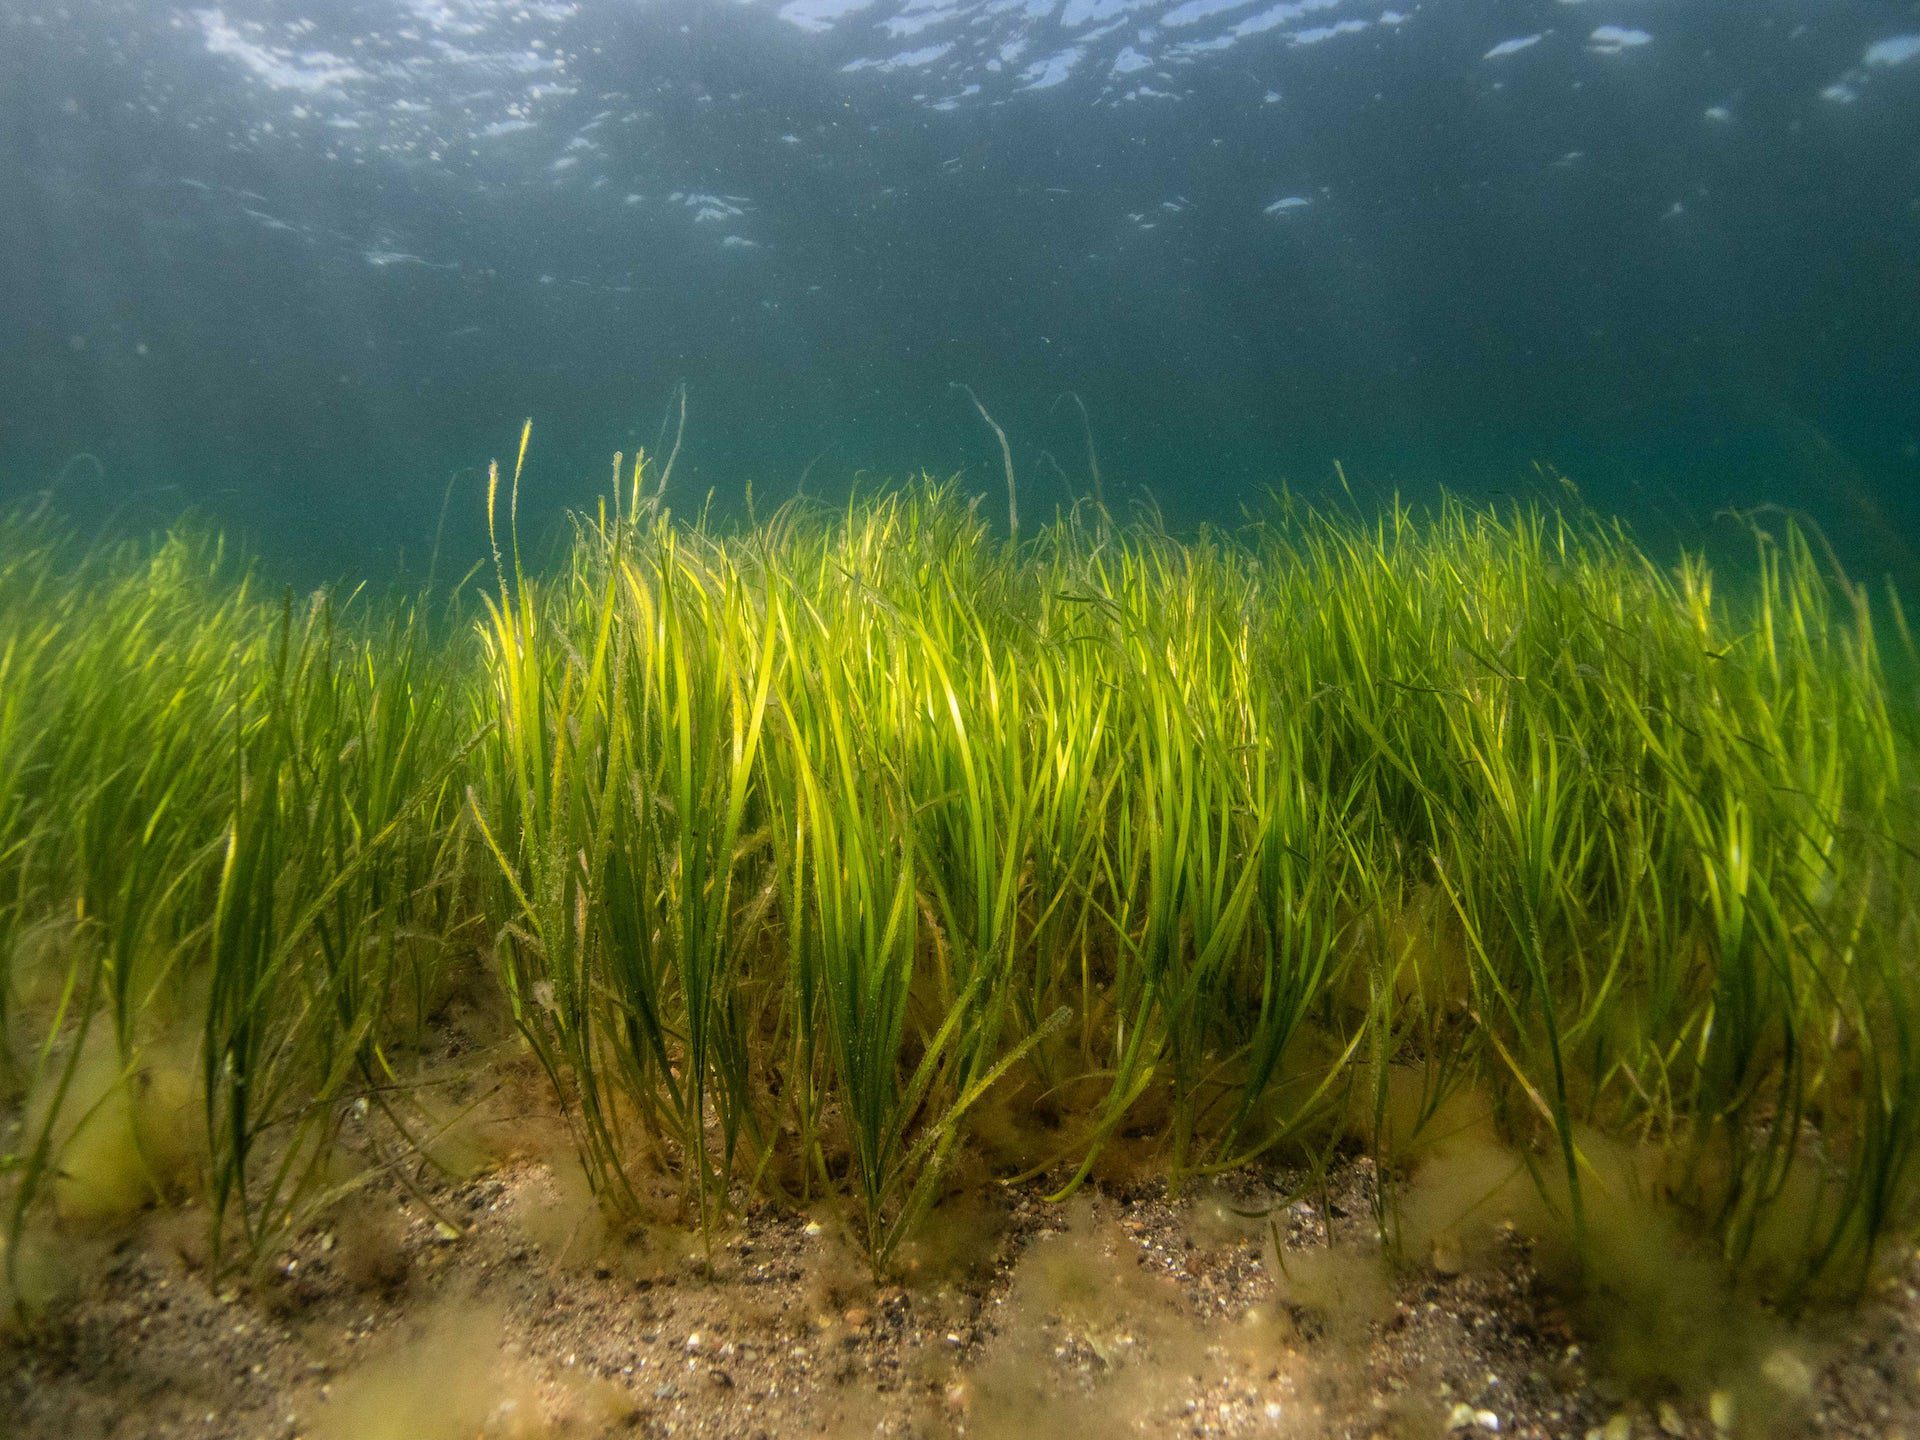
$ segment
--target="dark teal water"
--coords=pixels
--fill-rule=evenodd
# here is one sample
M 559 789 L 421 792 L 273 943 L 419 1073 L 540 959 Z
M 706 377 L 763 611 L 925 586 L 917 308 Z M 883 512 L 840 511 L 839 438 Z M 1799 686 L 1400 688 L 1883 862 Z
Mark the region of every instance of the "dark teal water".
M 732 514 L 806 488 L 823 496 L 925 469 L 1001 496 L 996 442 L 951 382 L 970 384 L 1008 432 L 1030 519 L 1088 488 L 1085 440 L 1067 389 L 1084 398 L 1112 501 L 1152 498 L 1176 524 L 1234 519 L 1271 484 L 1324 491 L 1339 459 L 1360 495 L 1524 492 L 1548 465 L 1664 542 L 1712 539 L 1724 507 L 1786 506 L 1813 516 L 1861 571 L 1920 576 L 1920 4 L 1845 0 L 1456 0 L 1131 3 L 1127 0 L 821 0 L 519 5 L 477 0 L 169 5 L 9 0 L 0 19 L 0 499 L 60 484 L 69 511 L 137 523 L 195 509 L 246 533 L 288 576 L 422 574 L 450 478 L 445 570 L 482 554 L 481 469 L 536 419 L 522 510 L 534 531 L 600 491 L 612 450 L 654 445 L 675 384 L 690 402 L 674 501 Z

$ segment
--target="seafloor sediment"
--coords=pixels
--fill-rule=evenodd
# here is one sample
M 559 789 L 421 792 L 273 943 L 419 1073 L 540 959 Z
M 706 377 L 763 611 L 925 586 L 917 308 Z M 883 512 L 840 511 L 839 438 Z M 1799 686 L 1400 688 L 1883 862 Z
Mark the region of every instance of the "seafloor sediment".
M 1062 1206 L 1024 1186 L 941 1210 L 903 1279 L 878 1284 L 832 1222 L 758 1206 L 718 1237 L 710 1269 L 687 1233 L 612 1237 L 561 1168 L 529 1159 L 468 1180 L 386 1184 L 286 1251 L 254 1281 L 208 1282 L 198 1229 L 163 1215 L 106 1249 L 101 1276 L 49 1331 L 0 1352 L 0 1406 L 19 1440 L 294 1440 L 449 1440 L 490 1437 L 1032 1436 L 1353 1437 L 1713 1437 L 1729 1433 L 1883 1440 L 1920 1434 L 1920 1271 L 1909 1265 L 1846 1321 L 1793 1330 L 1759 1312 L 1676 1297 L 1689 1322 L 1722 1328 L 1676 1342 L 1719 1373 L 1694 1375 L 1699 1389 L 1625 1386 L 1591 1351 L 1633 1336 L 1580 1340 L 1578 1317 L 1540 1276 L 1530 1244 L 1510 1232 L 1474 1256 L 1391 1266 L 1375 1246 L 1371 1165 L 1349 1162 L 1301 1199 L 1285 1199 L 1298 1177 L 1249 1172 L 1176 1201 L 1156 1182 L 1098 1186 Z

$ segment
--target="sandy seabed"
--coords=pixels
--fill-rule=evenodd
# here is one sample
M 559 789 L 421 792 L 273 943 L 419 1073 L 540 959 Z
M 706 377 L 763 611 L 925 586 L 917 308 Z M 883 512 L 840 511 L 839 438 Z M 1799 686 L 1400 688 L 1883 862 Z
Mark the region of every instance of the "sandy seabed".
M 98 1277 L 38 1335 L 0 1351 L 0 1431 L 22 1439 L 311 1437 L 315 1440 L 466 1440 L 470 1437 L 1070 1436 L 1317 1437 L 1430 1436 L 1629 1437 L 1745 1435 L 1920 1436 L 1920 1265 L 1882 1285 L 1844 1326 L 1813 1331 L 1768 1323 L 1720 1384 L 1665 1395 L 1612 1377 L 1517 1235 L 1500 1236 L 1478 1255 L 1389 1265 L 1376 1248 L 1371 1162 L 1350 1160 L 1308 1198 L 1286 1202 L 1288 1176 L 1251 1171 L 1171 1201 L 1161 1183 L 1095 1185 L 1063 1204 L 1045 1201 L 1038 1186 L 956 1198 L 936 1212 L 900 1283 L 875 1284 L 832 1220 L 757 1205 L 716 1235 L 710 1265 L 695 1236 L 663 1228 L 612 1237 L 566 1164 L 524 1159 L 470 1178 L 373 1189 L 244 1283 L 211 1283 L 195 1217 L 159 1211 L 96 1255 Z

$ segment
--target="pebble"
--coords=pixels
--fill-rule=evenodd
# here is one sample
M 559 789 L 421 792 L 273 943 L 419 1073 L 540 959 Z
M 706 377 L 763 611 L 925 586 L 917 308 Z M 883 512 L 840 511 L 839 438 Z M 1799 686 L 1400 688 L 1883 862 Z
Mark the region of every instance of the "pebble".
M 1712 1424 L 1716 1430 L 1725 1433 L 1733 1430 L 1736 1417 L 1736 1407 L 1732 1394 L 1725 1390 L 1714 1390 L 1709 1399 L 1709 1416 Z
M 1464 1402 L 1457 1402 L 1450 1411 L 1447 1424 L 1448 1431 L 1477 1429 L 1490 1433 L 1499 1433 L 1502 1422 L 1497 1414 L 1489 1410 L 1475 1408 Z
M 1812 1393 L 1814 1379 L 1811 1369 L 1802 1358 L 1791 1350 L 1783 1348 L 1774 1351 L 1766 1357 L 1760 1368 L 1763 1378 L 1775 1389 L 1788 1396 L 1804 1398 Z

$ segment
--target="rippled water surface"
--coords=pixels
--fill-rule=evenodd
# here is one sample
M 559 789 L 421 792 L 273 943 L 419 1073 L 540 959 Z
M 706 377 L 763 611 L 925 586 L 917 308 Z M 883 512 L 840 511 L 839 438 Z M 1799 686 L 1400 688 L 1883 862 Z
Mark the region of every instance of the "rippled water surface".
M 1653 533 L 1697 540 L 1720 507 L 1778 504 L 1810 511 L 1867 570 L 1920 571 L 1920 54 L 1920 4 L 1887 0 L 1178 0 L 284 1 L 172 6 L 144 0 L 6 0 L 0 28 L 0 497 L 60 484 L 72 509 L 167 515 L 197 504 L 300 575 L 421 569 L 451 480 L 450 552 L 480 554 L 480 468 L 537 417 L 524 506 L 532 524 L 595 495 L 612 450 L 657 445 L 674 386 L 685 381 L 689 416 L 675 499 L 734 512 L 806 489 L 822 496 L 923 468 L 999 485 L 999 446 L 953 382 L 970 385 L 1005 430 L 1030 515 L 1088 491 L 1090 434 L 1113 500 L 1152 497 L 1176 523 L 1233 519 L 1270 484 L 1325 490 L 1338 458 L 1361 496 L 1535 488 L 1549 466 Z

